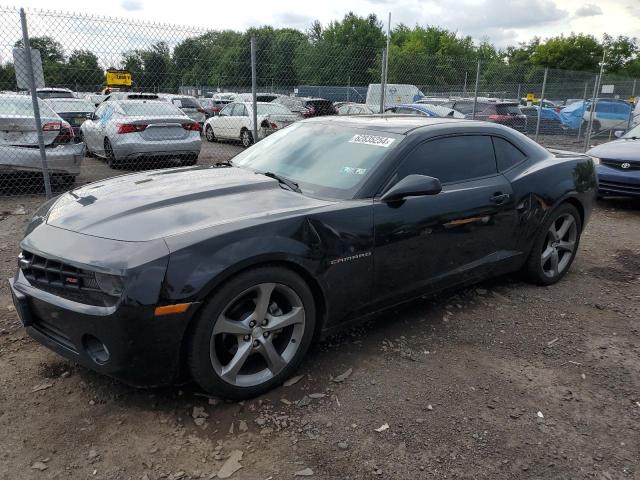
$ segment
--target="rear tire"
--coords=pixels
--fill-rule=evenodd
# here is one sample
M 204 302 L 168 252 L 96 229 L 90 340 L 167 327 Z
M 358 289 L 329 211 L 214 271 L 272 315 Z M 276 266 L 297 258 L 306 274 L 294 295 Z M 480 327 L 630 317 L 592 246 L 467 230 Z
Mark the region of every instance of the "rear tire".
M 191 332 L 188 350 L 188 365 L 192 377 L 206 392 L 232 399 L 247 399 L 266 392 L 280 384 L 295 372 L 311 344 L 315 330 L 316 314 L 313 296 L 306 282 L 291 270 L 275 266 L 266 266 L 244 271 L 227 281 L 211 295 L 197 317 Z
M 240 140 L 243 147 L 246 148 L 250 147 L 254 142 L 253 136 L 249 130 L 245 128 L 243 128 L 240 133 Z
M 119 161 L 115 158 L 115 154 L 113 150 L 112 146 L 108 138 L 105 138 L 104 143 L 104 151 L 106 160 L 109 167 L 113 169 L 118 169 L 121 165 Z
M 576 208 L 568 203 L 563 203 L 551 212 L 539 231 L 526 264 L 523 270 L 526 277 L 530 282 L 540 285 L 552 285 L 564 277 L 569 270 L 577 252 L 582 230 L 581 218 Z

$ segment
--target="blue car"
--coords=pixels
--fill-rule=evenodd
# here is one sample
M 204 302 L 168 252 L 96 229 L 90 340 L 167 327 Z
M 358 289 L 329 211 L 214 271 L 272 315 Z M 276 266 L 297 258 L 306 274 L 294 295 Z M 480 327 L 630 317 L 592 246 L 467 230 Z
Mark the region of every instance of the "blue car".
M 599 196 L 611 195 L 640 197 L 640 124 L 630 130 L 617 140 L 594 147 L 587 152 L 594 160 L 597 165 L 597 170 L 599 185 Z

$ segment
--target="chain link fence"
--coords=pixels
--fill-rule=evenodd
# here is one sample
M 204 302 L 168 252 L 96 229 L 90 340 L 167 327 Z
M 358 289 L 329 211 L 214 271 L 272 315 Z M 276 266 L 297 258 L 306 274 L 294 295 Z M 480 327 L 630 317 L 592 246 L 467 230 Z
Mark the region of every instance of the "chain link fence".
M 508 65 L 503 61 L 410 54 L 391 45 L 385 72 L 384 50 L 378 48 L 330 47 L 314 42 L 312 33 L 264 28 L 243 33 L 129 21 L 56 12 L 0 7 L 0 92 L 0 195 L 53 194 L 76 186 L 133 171 L 195 165 L 212 165 L 228 160 L 257 140 L 302 118 L 332 114 L 394 113 L 464 117 L 503 123 L 521 131 L 548 147 L 584 152 L 591 145 L 608 141 L 620 130 L 625 130 L 640 122 L 628 100 L 638 95 L 637 80 L 592 73 L 546 69 L 529 65 Z M 41 58 L 42 76 L 38 71 L 39 64 L 26 61 L 29 56 Z

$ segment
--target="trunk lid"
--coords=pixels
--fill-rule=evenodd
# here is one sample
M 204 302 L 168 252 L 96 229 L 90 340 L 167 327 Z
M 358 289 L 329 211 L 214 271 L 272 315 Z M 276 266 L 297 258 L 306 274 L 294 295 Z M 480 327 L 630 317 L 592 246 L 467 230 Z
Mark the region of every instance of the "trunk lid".
M 35 117 L 31 116 L 13 115 L 5 115 L 0 118 L 0 144 L 19 146 L 38 146 L 38 133 L 35 123 Z M 56 130 L 52 124 L 60 124 L 62 120 L 57 117 L 41 117 L 42 126 L 51 125 L 50 129 L 43 131 L 44 141 L 45 145 L 51 144 L 57 136 L 60 130 L 59 125 Z

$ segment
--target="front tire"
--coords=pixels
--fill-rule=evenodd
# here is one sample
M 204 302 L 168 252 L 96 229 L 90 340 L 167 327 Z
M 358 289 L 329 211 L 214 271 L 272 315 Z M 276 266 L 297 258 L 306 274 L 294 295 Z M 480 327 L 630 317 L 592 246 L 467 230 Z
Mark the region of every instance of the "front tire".
M 576 208 L 568 203 L 563 203 L 552 212 L 544 223 L 535 241 L 524 269 L 526 276 L 531 282 L 541 285 L 551 285 L 559 281 L 568 271 L 575 257 L 579 244 L 582 227 L 581 218 Z
M 217 139 L 213 130 L 211 126 L 207 125 L 205 129 L 205 137 L 207 141 L 212 143 L 217 142 Z
M 316 313 L 313 296 L 306 282 L 295 273 L 285 268 L 275 267 L 260 267 L 242 272 L 228 281 L 211 296 L 198 316 L 192 332 L 188 354 L 188 364 L 193 379 L 207 392 L 234 400 L 250 398 L 268 391 L 285 380 L 294 373 L 309 348 L 315 331 Z

